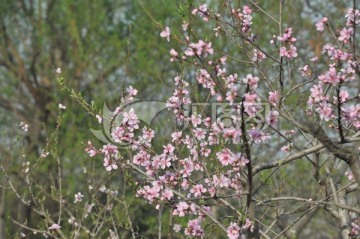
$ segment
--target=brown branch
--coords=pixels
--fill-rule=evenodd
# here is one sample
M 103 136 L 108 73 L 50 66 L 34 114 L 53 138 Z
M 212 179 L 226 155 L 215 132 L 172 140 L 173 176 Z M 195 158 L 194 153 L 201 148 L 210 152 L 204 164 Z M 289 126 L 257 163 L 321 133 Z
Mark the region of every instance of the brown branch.
M 316 152 L 326 147 L 322 144 L 319 144 L 312 147 L 293 154 L 288 156 L 287 158 L 283 159 L 270 163 L 264 163 L 256 165 L 253 169 L 252 174 L 254 175 L 263 170 L 281 166 L 291 162 L 295 160 L 305 156 Z
M 341 107 L 340 92 L 341 82 L 336 90 L 337 96 L 337 111 L 338 115 L 337 120 L 339 132 L 339 135 L 342 143 L 345 142 L 345 137 L 344 137 L 342 121 L 341 111 Z
M 342 160 L 348 164 L 357 182 L 360 184 L 360 161 L 356 151 L 355 147 L 346 147 L 340 144 L 335 142 L 328 137 L 322 127 L 318 123 L 312 122 L 306 122 L 300 126 L 303 130 L 305 132 L 310 134 L 321 142 L 328 150 L 332 154 Z
M 340 208 L 339 211 L 339 217 L 341 234 L 343 239 L 347 239 L 349 238 L 350 230 L 350 216 L 348 210 L 343 208 Z M 340 191 L 339 194 L 339 203 L 344 204 L 342 205 L 347 205 L 346 194 L 346 192 L 344 191 Z

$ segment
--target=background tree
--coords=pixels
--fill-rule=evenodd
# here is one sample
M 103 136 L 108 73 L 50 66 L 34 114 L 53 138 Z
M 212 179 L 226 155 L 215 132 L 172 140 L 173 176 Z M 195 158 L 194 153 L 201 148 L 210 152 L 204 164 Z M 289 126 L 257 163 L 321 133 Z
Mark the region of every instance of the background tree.
M 61 68 L 62 75 L 66 77 L 68 86 L 95 107 L 101 109 L 106 101 L 110 108 L 116 106 L 125 86 L 130 83 L 147 93 L 147 98 L 156 97 L 161 100 L 161 95 L 150 94 L 163 87 L 168 74 L 155 59 L 160 59 L 165 52 L 165 48 L 158 45 L 156 51 L 152 51 L 159 38 L 158 34 L 154 34 L 155 24 L 148 24 L 148 17 L 141 6 L 137 2 L 129 1 L 36 1 L 5 1 L 0 7 L 1 35 L 0 60 L 0 93 L 1 129 L 3 136 L 1 142 L 1 163 L 3 172 L 8 172 L 2 175 L 0 238 L 14 237 L 17 230 L 12 221 L 29 226 L 38 225 L 40 218 L 33 211 L 33 207 L 38 207 L 39 198 L 31 198 L 28 183 L 36 187 L 32 193 L 45 195 L 40 201 L 50 213 L 58 213 L 58 201 L 54 200 L 53 192 L 59 189 L 57 174 L 58 166 L 61 167 L 63 178 L 62 187 L 67 189 L 64 196 L 73 198 L 73 194 L 79 190 L 83 191 L 87 186 L 87 177 L 80 173 L 83 167 L 99 165 L 86 159 L 82 149 L 87 140 L 87 132 L 94 123 L 67 94 L 60 91 L 57 85 L 55 69 Z M 161 19 L 166 19 L 175 7 L 165 1 L 146 5 Z M 14 181 L 14 188 L 28 205 L 24 205 L 13 193 L 7 180 Z M 30 126 L 24 136 L 16 137 L 21 132 L 20 121 Z M 28 161 L 31 172 L 30 179 L 24 172 Z M 94 171 L 93 177 L 104 177 L 108 180 L 106 174 Z M 66 110 L 59 109 L 59 104 L 66 106 Z M 46 158 L 42 158 L 46 153 L 50 153 Z M 25 229 L 20 232 L 29 233 Z

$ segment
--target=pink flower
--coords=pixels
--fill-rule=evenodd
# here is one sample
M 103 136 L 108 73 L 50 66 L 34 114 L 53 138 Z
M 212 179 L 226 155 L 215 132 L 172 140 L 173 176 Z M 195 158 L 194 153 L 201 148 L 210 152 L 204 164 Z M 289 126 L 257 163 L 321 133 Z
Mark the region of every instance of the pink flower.
M 225 188 L 229 187 L 230 181 L 231 180 L 224 175 L 222 173 L 219 178 L 217 175 L 213 175 L 212 181 L 215 187 L 216 186 L 220 186 L 221 188 Z
M 160 34 L 160 35 L 162 38 L 166 38 L 169 43 L 170 39 L 170 28 L 169 27 L 165 27 L 165 28 Z
M 330 104 L 323 102 L 321 103 L 320 103 L 316 109 L 316 110 L 319 114 L 320 115 L 320 119 L 324 119 L 325 121 L 329 121 L 333 116 L 332 114 L 333 110 Z
M 122 126 L 118 127 L 116 127 L 116 128 L 112 130 L 111 135 L 113 140 L 117 143 L 121 143 L 123 141 L 125 133 L 125 128 Z
M 170 55 L 173 57 L 170 58 L 170 62 L 171 62 L 175 61 L 178 57 L 178 52 L 176 50 L 172 49 L 170 51 Z
M 162 195 L 162 197 L 166 199 L 166 200 L 170 200 L 173 196 L 173 194 L 172 190 L 166 188 L 163 192 Z
M 252 233 L 254 230 L 254 226 L 252 221 L 247 218 L 246 217 L 246 221 L 244 226 L 242 227 L 245 229 L 247 229 L 251 231 Z
M 289 47 L 288 51 L 286 48 L 287 47 L 281 47 L 280 50 L 280 56 L 285 57 L 289 59 L 290 59 L 294 58 L 298 56 L 297 52 L 297 48 L 293 45 L 291 44 Z
M 254 94 L 249 93 L 245 93 L 244 95 L 245 99 L 244 103 L 245 111 L 250 116 L 255 116 L 257 112 L 261 107 L 258 107 L 260 106 L 256 104 L 258 97 L 257 93 L 252 93 Z
M 194 136 L 195 136 L 197 140 L 201 140 L 205 139 L 206 131 L 204 129 L 200 128 L 197 128 L 193 130 Z
M 200 219 L 193 219 L 195 220 L 190 220 L 188 223 L 187 228 L 185 228 L 185 235 L 190 236 L 201 237 L 201 239 L 204 235 L 204 231 L 201 227 L 201 223 Z
M 204 185 L 200 184 L 196 184 L 198 185 L 193 186 L 193 188 L 189 191 L 194 194 L 194 197 L 198 197 L 202 195 L 203 193 L 207 192 L 207 189 L 202 186 Z
M 243 80 L 244 83 L 249 85 L 250 89 L 256 89 L 258 86 L 259 78 L 256 76 L 252 76 L 252 74 L 248 74 Z
M 142 135 L 143 133 L 142 137 L 145 141 L 150 142 L 154 137 L 154 130 L 150 129 L 149 129 L 146 127 L 145 126 L 142 130 Z
M 199 11 L 204 12 L 202 13 L 206 13 L 208 11 L 207 4 L 203 4 L 199 6 Z
M 281 47 L 280 50 L 280 55 L 281 57 L 286 56 L 287 52 L 287 51 L 286 47 Z
M 206 44 L 205 44 L 204 48 L 204 52 L 206 53 L 213 54 L 214 50 L 213 52 L 212 45 L 212 43 L 210 42 Z
M 101 150 L 102 153 L 106 156 L 116 156 L 118 153 L 117 147 L 116 146 L 111 144 L 107 144 L 106 146 L 105 144 Z
M 249 93 L 245 93 L 244 95 L 245 99 L 245 103 L 249 105 L 253 104 L 251 103 L 256 103 L 258 97 L 257 93 L 252 93 L 254 94 Z
M 241 131 L 242 130 L 232 127 L 228 127 L 223 129 L 223 134 L 224 138 L 232 138 L 234 144 L 235 143 L 236 143 L 240 141 Z
M 234 100 L 235 100 L 236 96 L 237 96 L 238 88 L 237 86 L 233 86 L 231 89 L 226 92 L 226 96 L 225 100 L 229 102 L 230 104 L 231 105 L 232 105 Z
M 97 153 L 96 149 L 95 148 L 92 144 L 91 141 L 88 141 L 87 145 L 88 143 L 88 145 L 86 149 L 85 148 L 86 153 L 88 153 L 90 157 L 92 157 L 96 155 Z
M 309 70 L 309 66 L 307 65 L 303 66 L 305 67 L 299 68 L 299 69 L 301 73 L 302 76 L 305 77 L 309 77 L 307 76 L 311 75 L 311 71 Z
M 263 132 L 257 129 L 251 129 L 247 131 L 251 139 L 255 144 L 266 143 L 267 141 L 271 136 L 266 134 Z
M 355 23 L 357 26 L 360 22 L 360 12 L 357 8 L 354 12 L 354 9 L 353 8 L 349 8 L 346 15 L 345 16 L 346 20 L 347 20 L 346 24 L 347 26 L 351 26 Z
M 182 133 L 182 131 L 177 131 L 171 134 L 172 139 L 172 143 L 173 142 L 177 143 L 181 141 Z
M 178 233 L 178 231 L 179 233 L 181 229 L 181 225 L 179 224 L 174 224 L 173 229 L 174 231 Z
M 277 91 L 273 91 L 275 92 L 269 92 L 269 98 L 268 98 L 271 105 L 275 107 L 276 106 L 277 106 L 279 100 L 279 96 Z
M 202 156 L 207 157 L 210 155 L 211 151 L 212 150 L 206 147 L 208 143 L 206 142 L 202 142 L 200 145 L 200 152 Z
M 138 92 L 139 91 L 135 89 L 131 86 L 130 86 L 126 88 L 126 91 L 130 94 L 128 95 L 135 96 Z
M 74 198 L 75 197 L 74 203 L 76 203 L 81 202 L 84 196 L 84 195 L 81 194 L 81 192 L 77 192 L 79 193 L 75 194 Z
M 351 222 L 351 226 L 352 228 L 350 233 L 349 236 L 358 236 L 360 233 L 360 226 L 354 222 Z M 355 237 L 350 237 L 353 238 Z
M 183 176 L 184 177 L 188 177 L 193 172 L 195 168 L 194 164 L 192 160 L 188 158 L 184 158 L 186 159 L 181 160 L 181 165 L 182 163 L 183 168 L 180 172 Z
M 348 60 L 351 55 L 351 54 L 348 53 L 341 50 L 336 47 L 331 45 L 332 44 L 326 44 L 323 48 L 323 53 L 327 53 L 327 54 L 330 58 L 330 60 Z
M 226 63 L 227 57 L 228 56 L 224 56 L 219 59 L 219 60 L 222 65 L 224 65 Z
M 235 159 L 233 156 L 233 153 L 228 149 L 226 148 L 221 151 L 217 153 L 216 154 L 217 157 L 221 164 L 224 166 L 228 165 L 233 163 Z
M 351 28 L 343 28 L 340 32 L 340 37 L 339 35 L 338 40 L 343 42 L 345 43 L 349 43 L 349 41 L 352 36 L 354 31 L 353 28 L 349 27 Z
M 181 187 L 182 189 L 187 190 L 189 187 L 189 183 L 187 179 L 185 177 L 181 183 Z
M 198 9 L 194 9 L 192 12 L 192 13 L 194 16 L 197 12 L 201 18 L 206 22 L 209 20 L 209 11 L 207 7 L 207 4 L 202 4 Z
M 157 199 L 160 195 L 159 192 L 160 192 L 162 188 L 161 183 L 160 181 L 153 181 L 151 185 L 147 185 L 137 191 L 137 196 L 141 196 L 142 197 L 150 202 L 153 202 L 156 197 Z
M 278 36 L 277 39 L 281 42 L 292 43 L 296 41 L 297 39 L 293 37 L 292 36 L 293 31 L 292 28 L 286 28 L 284 31 L 283 35 L 282 36 Z
M 58 230 L 62 227 L 61 226 L 55 223 L 51 225 L 48 229 L 51 230 Z
M 321 84 L 317 85 L 315 85 L 310 89 L 311 95 L 311 96 L 314 102 L 319 102 L 324 98 L 323 93 L 323 89 Z
M 268 114 L 267 122 L 270 126 L 275 127 L 277 122 L 278 122 L 278 120 L 279 112 L 275 110 L 274 111 L 270 111 L 269 116 Z
M 281 151 L 286 152 L 290 152 L 290 146 L 292 145 L 289 144 L 281 147 Z
M 203 85 L 204 88 L 207 88 L 211 90 L 211 92 L 214 92 L 215 83 L 212 79 L 210 75 L 206 70 L 202 69 L 200 69 L 196 74 L 196 78 L 199 83 Z
M 152 158 L 151 165 L 153 169 L 159 169 L 161 165 L 162 161 L 161 163 L 163 155 L 156 155 L 156 156 Z
M 178 215 L 180 217 L 184 217 L 185 215 L 188 211 L 190 207 L 189 206 L 186 202 L 179 202 L 176 206 L 176 207 L 173 212 L 173 215 Z
M 339 94 L 341 104 L 342 103 L 344 103 L 349 97 L 349 93 L 347 91 L 343 90 L 341 90 Z
M 229 89 L 233 88 L 236 83 L 238 83 L 238 76 L 235 72 L 235 74 L 231 74 L 226 77 L 225 76 L 226 69 L 224 67 L 224 70 L 220 69 L 219 70 L 217 75 L 223 77 L 226 83 L 226 87 Z
M 283 47 L 280 48 L 280 56 L 286 56 L 287 52 L 286 49 L 287 48 L 283 46 Z
M 229 239 L 238 239 L 240 235 L 240 228 L 236 223 L 233 222 L 229 224 L 231 225 L 227 228 L 227 235 Z
M 356 104 L 358 105 L 351 105 L 347 107 L 343 107 L 342 110 L 344 113 L 344 117 L 349 121 L 353 121 L 360 117 L 360 104 Z
M 107 171 L 110 171 L 114 169 L 114 170 L 118 169 L 118 167 L 114 159 L 108 158 L 110 157 L 105 157 L 104 160 L 103 166 L 105 167 Z
M 247 33 L 250 31 L 252 23 L 252 17 L 251 15 L 252 11 L 250 7 L 244 5 L 243 9 L 242 14 L 240 9 L 236 10 L 233 10 L 233 14 L 238 18 L 241 20 L 241 24 L 242 28 L 241 27 L 242 32 Z
M 199 40 L 198 43 L 190 43 L 188 48 L 187 49 L 184 53 L 185 55 L 190 56 L 194 56 L 196 52 L 196 55 L 201 56 L 203 53 L 205 57 L 208 54 L 213 54 L 212 44 L 211 42 L 207 43 L 205 41 L 201 40 Z
M 243 13 L 246 14 L 251 14 L 252 13 L 252 9 L 248 6 L 243 6 Z
M 235 159 L 237 162 L 237 166 L 244 167 L 248 162 L 249 164 L 249 161 L 244 154 L 240 153 L 238 153 L 235 155 Z
M 164 153 L 167 154 L 173 154 L 175 147 L 173 145 L 169 144 L 165 146 L 163 146 L 164 150 Z
M 195 53 L 193 49 L 191 48 L 187 48 L 184 52 L 184 53 L 186 56 L 190 56 L 190 57 L 195 55 Z
M 256 49 L 254 49 L 253 52 L 252 61 L 255 62 L 259 63 L 266 58 L 266 55 L 262 52 Z
M 129 126 L 130 130 L 137 129 L 140 127 L 138 125 L 139 121 L 136 114 L 135 113 L 133 108 L 131 108 L 129 112 L 124 112 L 123 117 L 123 124 L 127 124 Z
M 196 127 L 201 124 L 201 119 L 200 115 L 193 115 L 195 114 L 191 115 L 191 123 L 192 123 L 194 127 Z
M 328 19 L 329 18 L 325 17 L 323 18 L 318 22 L 316 23 L 316 27 L 318 31 L 322 32 L 324 29 L 325 24 L 327 24 L 328 20 Z
M 109 157 L 113 156 L 111 157 L 116 157 L 118 153 L 117 147 L 116 146 L 111 144 L 107 144 L 106 146 L 105 144 L 101 150 L 101 151 L 106 157 L 110 156 Z
M 353 173 L 349 170 L 345 172 L 345 177 L 346 175 L 349 181 L 350 179 L 350 181 L 354 179 Z
M 298 56 L 297 52 L 297 48 L 293 45 L 290 45 L 290 49 L 289 49 L 287 57 L 290 59 L 294 58 Z
M 137 165 L 146 166 L 151 164 L 150 161 L 150 155 L 144 150 L 141 151 L 133 157 L 133 163 Z
M 310 58 L 309 60 L 312 62 L 317 62 L 318 61 L 318 57 L 315 56 L 315 57 Z

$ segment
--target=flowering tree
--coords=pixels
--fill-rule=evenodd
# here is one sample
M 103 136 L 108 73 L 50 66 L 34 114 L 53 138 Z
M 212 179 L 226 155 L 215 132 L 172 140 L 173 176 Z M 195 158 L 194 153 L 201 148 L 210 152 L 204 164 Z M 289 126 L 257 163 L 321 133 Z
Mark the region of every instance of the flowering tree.
M 169 49 L 169 61 L 178 65 L 179 71 L 174 77 L 175 91 L 165 104 L 174 114 L 174 126 L 169 125 L 173 130 L 167 142 L 159 149 L 152 142 L 156 134 L 148 125 L 142 124 L 134 108 L 117 108 L 111 116 L 97 115 L 100 120 L 111 121 L 111 140 L 100 148 L 89 141 L 86 152 L 97 160 L 102 159 L 106 171 L 115 171 L 121 168 L 133 172 L 136 183 L 136 194 L 161 211 L 169 209 L 170 219 L 169 239 L 177 232 L 194 237 L 207 237 L 216 231 L 221 231 L 230 238 L 265 238 L 296 237 L 308 226 L 314 234 L 314 228 L 308 224 L 319 213 L 336 225 L 342 238 L 353 238 L 359 234 L 359 226 L 355 219 L 359 213 L 358 204 L 358 186 L 360 182 L 360 166 L 358 142 L 360 134 L 359 76 L 360 72 L 357 49 L 356 30 L 360 22 L 360 13 L 355 4 L 348 9 L 339 29 L 334 29 L 330 18 L 325 16 L 313 25 L 318 31 L 328 35 L 320 57 L 313 55 L 310 60 L 300 61 L 296 32 L 301 30 L 286 26 L 281 19 L 282 0 L 280 2 L 280 18 L 273 17 L 252 0 L 249 5 L 236 6 L 233 1 L 224 1 L 223 9 L 213 9 L 205 4 L 188 5 L 181 30 L 167 26 L 163 27 L 160 35 L 166 42 L 175 42 L 174 48 Z M 270 30 L 274 36 L 260 42 L 255 32 L 258 25 L 253 24 L 256 18 L 268 18 L 278 27 Z M 138 92 L 130 86 L 122 100 L 123 105 L 129 105 Z M 215 42 L 225 38 L 229 39 L 231 52 L 216 48 Z M 233 65 L 244 65 L 242 72 L 237 72 Z M 308 184 L 296 184 L 291 181 L 303 181 Z M 297 169 L 303 171 L 291 176 Z M 209 34 L 206 28 L 214 29 Z M 300 67 L 296 65 L 300 62 L 305 64 Z M 178 218 L 186 218 L 186 223 Z
M 123 188 L 130 187 L 136 197 L 140 198 L 158 211 L 157 238 L 224 238 L 297 238 L 301 236 L 321 237 L 324 230 L 332 237 L 355 238 L 360 234 L 359 205 L 360 162 L 359 157 L 360 126 L 359 79 L 360 73 L 356 35 L 360 19 L 360 14 L 355 1 L 348 8 L 343 19 L 338 22 L 330 16 L 322 16 L 312 25 L 323 42 L 320 52 L 309 52 L 302 41 L 307 34 L 283 21 L 283 1 L 279 0 L 278 13 L 271 13 L 252 0 L 240 5 L 234 1 L 221 1 L 221 8 L 191 1 L 178 5 L 183 22 L 162 25 L 157 22 L 159 39 L 169 46 L 168 62 L 179 71 L 173 74 L 174 91 L 162 108 L 156 103 L 148 104 L 144 112 L 134 107 L 139 91 L 128 85 L 119 105 L 113 112 L 96 110 L 69 87 L 60 70 L 56 70 L 59 86 L 69 92 L 103 127 L 104 138 L 97 134 L 87 142 L 85 152 L 96 162 L 100 162 L 104 167 L 100 169 L 93 167 L 93 171 L 102 171 L 108 175 L 124 175 Z M 91 174 L 86 167 L 83 171 L 89 178 L 88 193 L 78 192 L 67 201 L 63 193 L 61 162 L 56 156 L 58 168 L 57 189 L 51 195 L 60 208 L 57 213 L 49 213 L 38 195 L 29 185 L 31 204 L 22 195 L 17 196 L 45 220 L 37 229 L 24 224 L 20 225 L 33 233 L 56 238 L 103 237 L 116 238 L 141 237 L 135 224 L 141 220 L 132 220 L 129 215 L 129 206 L 124 196 Z M 165 128 L 171 129 L 166 142 L 156 141 L 157 133 L 145 118 L 147 112 L 160 112 L 164 107 L 173 117 Z M 117 214 L 120 203 L 125 212 L 123 218 Z M 56 145 L 58 139 L 56 134 L 49 142 Z M 9 179 L 9 187 L 16 193 L 16 189 Z M 21 128 L 27 132 L 28 126 L 22 122 Z M 24 173 L 29 172 L 29 165 L 24 165 Z M 65 106 L 59 105 L 60 110 L 66 110 Z M 340 22 L 339 29 L 333 27 Z M 59 116 L 58 127 L 62 123 Z M 111 176 L 106 183 L 111 184 Z M 30 177 L 26 176 L 27 186 Z

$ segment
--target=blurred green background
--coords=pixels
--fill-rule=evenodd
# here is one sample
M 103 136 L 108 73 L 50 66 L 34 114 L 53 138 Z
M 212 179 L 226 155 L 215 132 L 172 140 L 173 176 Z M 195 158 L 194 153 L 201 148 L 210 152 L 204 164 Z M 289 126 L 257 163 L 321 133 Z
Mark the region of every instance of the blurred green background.
M 164 26 L 171 26 L 173 36 L 180 35 L 182 21 L 189 21 L 191 17 L 189 8 L 200 3 L 196 1 L 155 0 L 151 1 L 113 0 L 0 0 L 0 161 L 2 168 L 0 175 L 0 239 L 17 238 L 24 234 L 26 238 L 43 238 L 42 233 L 34 234 L 19 224 L 35 228 L 46 228 L 43 218 L 34 212 L 34 208 L 42 207 L 56 218 L 59 212 L 58 192 L 60 187 L 58 177 L 58 161 L 62 169 L 62 194 L 71 203 L 76 192 L 83 192 L 90 203 L 106 206 L 110 200 L 113 204 L 113 209 L 106 213 L 100 207 L 96 208 L 98 215 L 102 215 L 106 222 L 97 238 L 107 238 L 110 227 L 115 226 L 122 238 L 130 238 L 129 221 L 139 234 L 147 238 L 156 238 L 158 228 L 157 211 L 145 202 L 134 197 L 131 177 L 120 171 L 110 174 L 104 170 L 101 160 L 91 159 L 84 151 L 87 141 L 94 138 L 89 129 L 98 127 L 97 121 L 72 98 L 57 85 L 55 70 L 60 67 L 66 85 L 79 92 L 84 100 L 100 111 L 105 103 L 112 109 L 118 105 L 126 87 L 132 85 L 139 90 L 138 99 L 165 101 L 172 93 L 173 79 L 180 67 L 175 63 L 169 63 L 169 50 L 178 44 L 173 38 L 169 43 L 158 36 Z M 332 16 L 337 20 L 344 12 L 346 1 L 289 1 L 284 1 L 283 17 L 284 27 L 292 26 L 299 40 L 297 46 L 302 57 L 297 61 L 298 65 L 312 56 L 307 52 L 314 52 L 319 56 L 322 41 L 318 34 L 314 34 L 314 23 L 323 16 Z M 215 47 L 240 59 L 244 53 L 239 49 L 235 49 L 232 40 L 225 37 L 215 38 L 211 26 L 201 30 L 202 21 L 193 18 L 194 39 L 207 35 Z M 257 43 L 274 51 L 268 43 L 274 33 L 278 33 L 270 19 L 254 17 L 254 32 L 257 36 Z M 70 205 L 64 205 L 66 218 L 75 213 L 91 229 L 98 218 L 92 215 L 85 217 L 82 212 Z M 256 1 L 273 17 L 278 18 L 278 1 L 264 1 Z M 103 185 L 119 193 L 118 200 L 109 194 L 94 193 L 88 186 L 99 188 Z M 217 11 L 225 14 L 224 1 L 206 1 Z M 239 66 L 234 62 L 227 67 L 229 72 L 246 72 L 245 66 Z M 29 131 L 25 134 L 19 127 L 21 120 L 29 125 Z M 185 73 L 194 88 L 199 89 L 191 73 Z M 164 229 L 169 222 L 166 209 L 163 216 Z M 70 235 L 72 228 L 64 225 L 62 230 Z M 51 153 L 45 158 L 40 157 L 44 150 Z M 66 110 L 60 111 L 58 103 L 67 106 Z M 80 231 L 79 238 L 91 238 Z M 32 204 L 26 206 L 18 196 Z M 248 1 L 240 1 L 241 5 L 252 4 Z M 26 170 L 28 161 L 30 166 L 30 175 Z M 131 182 L 127 187 L 124 181 Z M 269 71 L 274 67 L 269 65 Z

